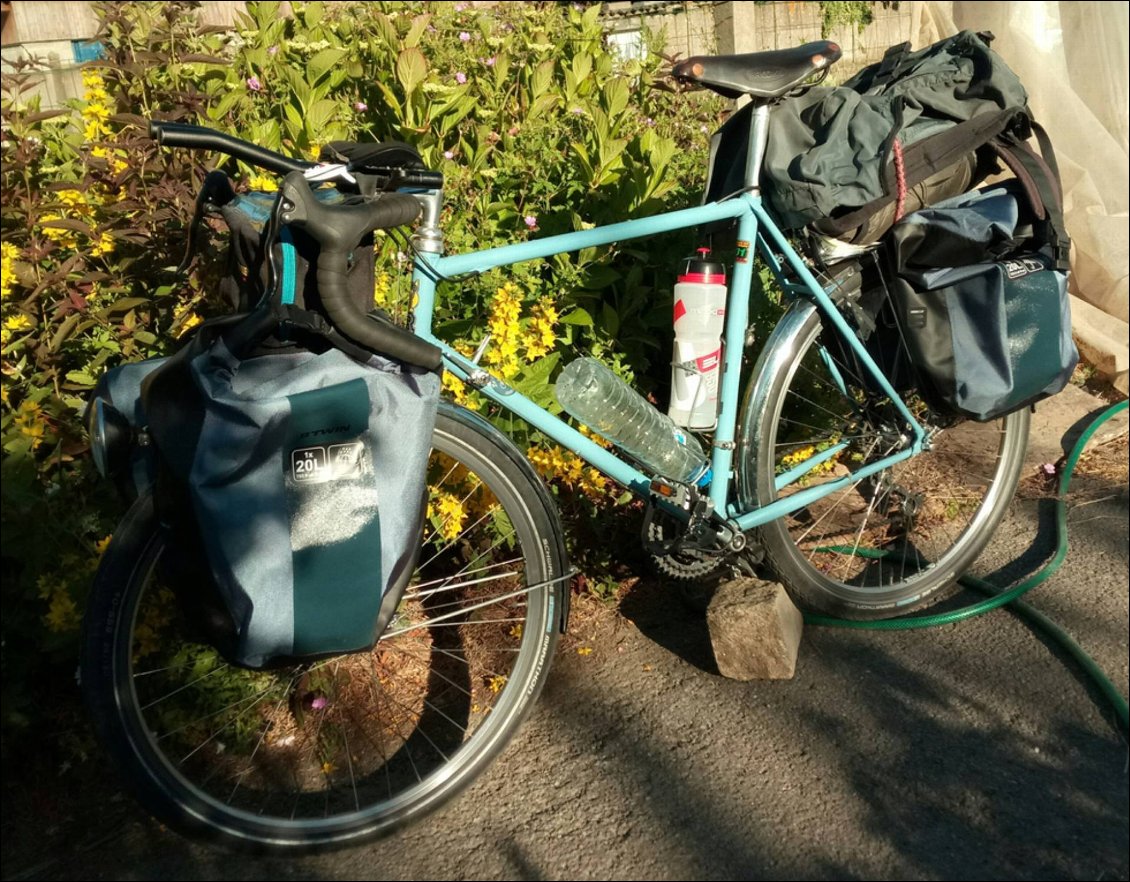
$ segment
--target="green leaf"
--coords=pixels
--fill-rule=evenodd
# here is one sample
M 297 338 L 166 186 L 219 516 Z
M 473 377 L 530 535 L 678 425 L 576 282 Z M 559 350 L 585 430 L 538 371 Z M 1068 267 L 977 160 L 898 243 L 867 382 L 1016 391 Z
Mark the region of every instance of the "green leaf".
M 554 387 L 550 382 L 550 378 L 560 359 L 560 352 L 553 352 L 525 367 L 513 384 L 513 388 L 541 407 L 548 407 L 556 402 Z
M 419 46 L 420 38 L 424 33 L 432 17 L 430 14 L 422 14 L 414 18 L 408 32 L 403 41 L 403 45 L 408 48 Z
M 628 105 L 630 95 L 627 80 L 620 78 L 609 81 L 604 87 L 604 104 L 609 116 L 614 119 L 620 116 Z
M 428 64 L 423 54 L 418 48 L 410 47 L 401 51 L 397 60 L 397 78 L 407 94 L 413 93 L 426 78 L 428 73 Z
M 590 161 L 588 148 L 583 144 L 575 141 L 571 143 L 574 156 L 582 170 L 584 178 L 586 182 L 591 182 L 595 176 L 592 162 Z
M 395 26 L 385 13 L 379 13 L 374 15 L 372 21 L 377 27 L 378 35 L 387 47 L 395 47 L 399 45 L 400 41 L 399 34 Z
M 592 56 L 584 52 L 580 52 L 573 57 L 572 71 L 577 87 L 584 83 L 592 72 L 593 59 Z
M 313 142 L 326 138 L 326 130 L 331 122 L 337 109 L 335 102 L 328 99 L 322 99 L 317 101 L 307 109 L 305 127 Z
M 439 105 L 433 107 L 433 122 L 439 124 L 439 130 L 441 134 L 446 134 L 472 111 L 476 108 L 477 98 L 473 95 L 463 91 Z
M 307 61 L 307 81 L 314 85 L 327 73 L 339 65 L 342 60 L 348 53 L 346 49 L 330 47 L 321 51 Z
M 325 13 L 325 4 L 319 0 L 313 0 L 302 7 L 302 16 L 306 27 L 311 28 L 315 27 L 323 20 Z
M 592 327 L 594 323 L 592 316 L 584 309 L 579 307 L 564 315 L 558 320 L 563 324 L 587 327 Z
M 536 99 L 543 95 L 552 83 L 556 66 L 556 63 L 552 60 L 547 60 L 538 64 L 534 70 L 531 78 L 530 89 L 532 96 Z
M 63 229 L 80 232 L 89 236 L 92 231 L 92 227 L 88 224 L 74 219 L 60 218 L 47 221 L 43 221 L 39 223 L 40 228 Z
M 558 104 L 561 100 L 559 96 L 551 93 L 547 93 L 541 95 L 532 102 L 528 115 L 532 118 L 538 118 L 546 115 L 552 111 Z
M 583 287 L 588 290 L 597 291 L 610 287 L 623 279 L 621 273 L 606 265 L 597 265 L 590 268 L 583 278 Z
M 207 109 L 206 113 L 209 118 L 214 121 L 220 121 L 242 100 L 246 97 L 240 90 L 235 90 L 225 94 L 215 105 Z
M 603 328 L 611 337 L 615 338 L 618 334 L 620 327 L 620 318 L 618 312 L 611 303 L 605 302 L 602 305 L 602 324 Z
M 89 374 L 82 370 L 73 370 L 66 373 L 66 378 L 69 382 L 86 387 L 91 387 L 97 384 L 97 379 Z

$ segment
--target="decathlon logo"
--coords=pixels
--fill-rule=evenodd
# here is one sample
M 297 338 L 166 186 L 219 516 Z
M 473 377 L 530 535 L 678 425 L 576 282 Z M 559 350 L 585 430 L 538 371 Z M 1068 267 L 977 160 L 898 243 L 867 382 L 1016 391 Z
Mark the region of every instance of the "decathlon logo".
M 347 424 L 345 425 L 318 429 L 302 433 L 297 437 L 304 438 L 349 433 L 350 426 Z

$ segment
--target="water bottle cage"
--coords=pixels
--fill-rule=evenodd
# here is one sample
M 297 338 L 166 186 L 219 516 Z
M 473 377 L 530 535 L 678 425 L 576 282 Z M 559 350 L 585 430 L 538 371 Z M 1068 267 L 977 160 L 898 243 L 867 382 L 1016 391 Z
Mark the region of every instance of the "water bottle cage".
M 671 365 L 674 369 L 683 371 L 688 374 L 699 375 L 704 375 L 706 371 L 701 370 L 693 360 L 689 361 L 683 362 L 672 362 Z

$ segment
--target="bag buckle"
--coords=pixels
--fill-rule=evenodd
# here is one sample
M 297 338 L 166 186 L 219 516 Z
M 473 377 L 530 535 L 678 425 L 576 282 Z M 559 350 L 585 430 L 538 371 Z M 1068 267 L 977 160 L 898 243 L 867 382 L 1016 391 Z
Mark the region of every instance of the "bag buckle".
M 1065 238 L 1056 242 L 1053 251 L 1056 271 L 1067 272 L 1070 268 L 1070 239 Z

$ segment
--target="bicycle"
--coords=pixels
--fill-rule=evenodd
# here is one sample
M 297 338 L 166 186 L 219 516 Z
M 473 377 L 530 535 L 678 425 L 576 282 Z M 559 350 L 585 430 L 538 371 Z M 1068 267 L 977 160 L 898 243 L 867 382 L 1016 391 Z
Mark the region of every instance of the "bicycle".
M 746 57 L 743 77 L 754 102 L 744 190 L 702 206 L 468 254 L 444 256 L 441 225 L 442 175 L 428 171 L 389 168 L 377 182 L 386 195 L 327 222 L 329 233 L 305 215 L 308 164 L 196 126 L 151 124 L 163 144 L 217 150 L 286 177 L 280 200 L 283 215 L 322 241 L 329 277 L 340 279 L 346 254 L 366 232 L 409 204 L 423 215 L 414 235 L 412 331 L 372 322 L 325 297 L 329 317 L 355 340 L 410 361 L 435 362 L 647 502 L 646 542 L 679 575 L 695 577 L 729 566 L 748 571 L 761 558 L 804 606 L 847 617 L 878 618 L 915 610 L 944 596 L 988 542 L 1016 488 L 1030 419 L 1023 409 L 989 425 L 941 420 L 913 389 L 902 394 L 864 346 L 836 299 L 836 286 L 819 280 L 763 207 L 757 185 L 773 102 L 827 69 L 840 55 L 832 44 Z M 239 846 L 291 850 L 346 845 L 389 832 L 436 807 L 469 783 L 500 752 L 538 696 L 568 614 L 569 570 L 561 525 L 546 487 L 515 445 L 480 415 L 442 402 L 433 439 L 429 476 L 441 514 L 424 538 L 417 576 L 374 651 L 257 673 L 230 668 L 194 635 L 162 585 L 157 564 L 164 547 L 150 496 L 138 499 L 119 527 L 100 567 L 86 620 L 82 684 L 104 740 L 148 809 L 172 827 Z M 710 439 L 710 479 L 700 486 L 652 474 L 538 406 L 432 333 L 437 281 L 591 247 L 715 223 L 736 222 L 739 249 L 728 294 L 717 425 Z M 754 254 L 765 260 L 791 301 L 743 385 Z M 319 179 L 352 171 L 344 165 L 316 172 Z

